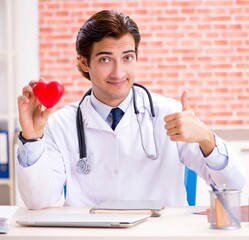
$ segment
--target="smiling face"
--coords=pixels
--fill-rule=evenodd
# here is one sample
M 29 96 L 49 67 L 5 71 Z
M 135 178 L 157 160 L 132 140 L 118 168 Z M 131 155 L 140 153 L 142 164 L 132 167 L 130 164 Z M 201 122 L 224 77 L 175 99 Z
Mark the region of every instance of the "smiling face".
M 93 92 L 96 98 L 102 102 L 112 107 L 119 105 L 128 95 L 133 83 L 135 79 L 136 67 L 136 62 L 135 43 L 134 39 L 131 34 L 128 33 L 118 39 L 110 37 L 103 38 L 100 42 L 94 42 L 90 58 L 90 63 L 88 66 L 86 59 L 83 57 L 81 57 L 81 65 L 84 71 L 89 73 L 92 85 Z

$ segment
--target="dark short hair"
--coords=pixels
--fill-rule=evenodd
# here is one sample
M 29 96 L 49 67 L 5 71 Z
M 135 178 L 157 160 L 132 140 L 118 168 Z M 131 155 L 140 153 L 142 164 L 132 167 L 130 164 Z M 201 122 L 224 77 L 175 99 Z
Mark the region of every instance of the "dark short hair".
M 103 10 L 98 12 L 88 19 L 80 29 L 77 36 L 76 41 L 76 50 L 78 55 L 87 58 L 87 63 L 90 67 L 90 58 L 92 50 L 93 43 L 101 41 L 104 37 L 112 37 L 118 39 L 128 33 L 129 33 L 133 36 L 135 43 L 135 52 L 137 57 L 137 52 L 140 39 L 140 35 L 138 27 L 136 23 L 128 16 L 118 12 L 110 10 Z M 78 62 L 77 67 L 84 77 L 90 80 L 90 77 L 88 73 L 83 71 Z

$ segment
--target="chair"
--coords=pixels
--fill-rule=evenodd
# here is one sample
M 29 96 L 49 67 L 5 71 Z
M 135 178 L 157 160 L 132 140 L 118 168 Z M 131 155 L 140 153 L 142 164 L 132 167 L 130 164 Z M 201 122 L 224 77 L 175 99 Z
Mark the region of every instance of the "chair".
M 197 174 L 193 171 L 186 167 L 185 168 L 185 175 L 184 182 L 187 193 L 187 199 L 189 206 L 195 206 L 196 202 L 196 190 L 197 178 Z
M 64 185 L 64 198 L 66 198 L 67 189 L 67 185 Z

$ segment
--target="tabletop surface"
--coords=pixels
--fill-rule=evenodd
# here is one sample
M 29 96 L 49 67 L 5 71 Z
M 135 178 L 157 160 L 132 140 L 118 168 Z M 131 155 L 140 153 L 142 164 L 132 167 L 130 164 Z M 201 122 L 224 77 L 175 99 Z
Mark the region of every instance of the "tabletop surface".
M 201 239 L 236 239 L 249 239 L 249 222 L 241 222 L 241 228 L 234 230 L 226 230 L 210 229 L 210 224 L 207 220 L 207 215 L 195 214 L 206 210 L 208 207 L 167 207 L 162 211 L 162 215 L 159 217 L 153 217 L 133 227 L 123 229 L 117 228 L 79 228 L 47 227 L 26 227 L 19 225 L 15 222 L 18 218 L 34 214 L 45 212 L 87 213 L 90 210 L 73 207 L 58 207 L 40 210 L 28 210 L 22 207 L 17 210 L 10 224 L 10 229 L 8 233 L 0 235 L 0 239 L 47 239 L 84 239 L 121 239 L 147 239 L 145 240 L 154 239 Z

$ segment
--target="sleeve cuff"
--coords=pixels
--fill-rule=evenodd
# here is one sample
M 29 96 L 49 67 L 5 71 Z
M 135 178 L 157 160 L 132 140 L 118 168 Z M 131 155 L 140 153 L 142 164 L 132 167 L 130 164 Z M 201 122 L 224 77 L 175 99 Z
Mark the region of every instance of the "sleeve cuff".
M 215 138 L 216 146 L 208 157 L 204 157 L 204 159 L 209 168 L 210 168 L 213 170 L 221 170 L 225 168 L 227 166 L 228 162 L 228 152 L 226 146 L 224 142 L 221 138 L 214 134 Z
M 23 167 L 27 167 L 33 165 L 40 157 L 45 150 L 45 141 L 43 137 L 41 140 L 33 142 L 28 142 L 24 144 L 22 142 L 19 138 L 18 141 L 18 153 L 17 157 L 20 165 Z

